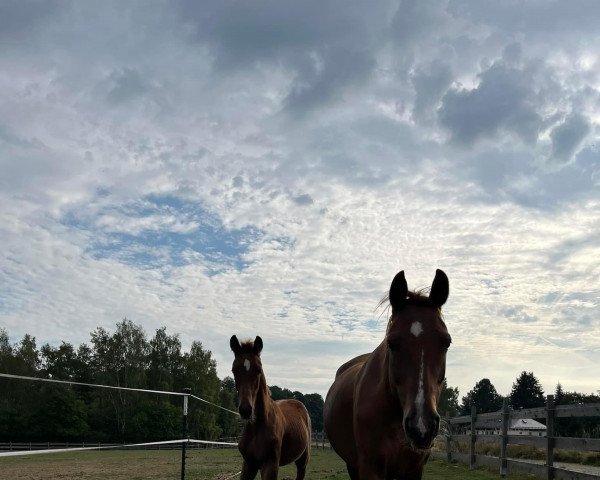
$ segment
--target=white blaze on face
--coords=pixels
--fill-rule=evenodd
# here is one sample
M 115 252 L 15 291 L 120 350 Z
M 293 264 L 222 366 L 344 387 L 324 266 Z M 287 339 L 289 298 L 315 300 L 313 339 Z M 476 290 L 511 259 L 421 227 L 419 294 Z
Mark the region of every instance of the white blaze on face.
M 421 323 L 417 321 L 414 321 L 411 326 L 410 331 L 415 337 L 419 337 L 419 336 L 422 332 L 423 331 Z
M 247 359 L 245 359 L 244 362 L 244 366 L 248 372 L 250 369 L 250 365 L 251 367 L 250 361 Z
M 417 394 L 415 398 L 415 405 L 418 419 L 417 422 L 417 427 L 423 436 L 426 434 L 427 430 L 423 420 L 424 406 L 425 401 L 424 392 L 424 352 L 422 349 L 421 356 L 420 368 L 419 377 L 419 381 Z M 419 324 L 420 329 L 420 325 L 417 321 L 412 325 Z M 412 326 L 411 329 L 412 332 Z

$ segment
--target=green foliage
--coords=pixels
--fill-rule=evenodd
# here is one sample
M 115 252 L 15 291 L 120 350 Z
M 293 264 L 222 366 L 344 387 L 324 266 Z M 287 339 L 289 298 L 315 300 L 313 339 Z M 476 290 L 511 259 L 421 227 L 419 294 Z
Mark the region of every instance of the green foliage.
M 47 441 L 47 432 L 53 432 L 53 438 L 57 441 L 85 441 L 89 430 L 87 419 L 88 412 L 85 404 L 71 388 L 60 386 L 43 386 L 40 392 L 41 402 L 38 409 L 32 414 L 30 428 L 33 439 L 40 441 Z
M 218 423 L 222 429 L 221 437 L 228 438 L 236 437 L 241 433 L 242 425 L 241 419 L 224 410 L 219 410 L 218 417 Z M 221 385 L 219 393 L 219 405 L 233 411 L 237 411 L 237 396 L 234 379 L 228 376 L 221 381 Z
M 600 438 L 600 422 L 598 417 L 560 417 L 555 419 L 555 431 L 558 436 L 590 438 Z M 555 405 L 573 405 L 587 403 L 600 403 L 600 395 L 590 394 L 584 394 L 576 392 L 564 392 L 560 383 L 556 386 L 555 397 Z
M 496 412 L 502 407 L 503 398 L 497 392 L 495 388 L 489 379 L 485 378 L 476 383 L 476 384 L 472 390 L 468 392 L 466 396 L 462 398 L 461 414 L 468 415 L 471 413 L 471 407 L 475 406 L 478 413 Z
M 0 328 L 0 372 L 125 387 L 181 392 L 184 388 L 191 388 L 193 394 L 237 412 L 237 395 L 233 378 L 227 377 L 220 382 L 216 372 L 216 362 L 200 342 L 193 342 L 188 352 L 183 352 L 178 335 L 169 335 L 163 326 L 149 339 L 141 326 L 125 318 L 112 333 L 100 327 L 91 332 L 91 345 L 81 344 L 77 349 L 66 341 L 57 346 L 46 344 L 38 350 L 35 337 L 26 334 L 19 343 L 11 345 L 6 331 Z M 182 398 L 86 387 L 21 381 L 1 378 L 0 383 L 0 441 L 51 441 L 138 442 L 180 438 L 182 434 Z M 239 418 L 228 412 L 191 400 L 188 411 L 188 432 L 192 438 L 211 439 L 238 437 L 242 424 Z M 272 386 L 272 399 L 294 398 L 304 403 L 311 418 L 313 431 L 323 430 L 323 398 L 317 393 L 308 394 Z
M 304 395 L 303 402 L 307 409 L 311 419 L 312 427 L 313 431 L 323 431 L 323 411 L 324 401 L 321 395 L 315 393 Z
M 11 347 L 6 330 L 0 329 L 0 371 L 15 374 L 144 389 L 178 391 L 189 386 L 196 395 L 219 404 L 221 383 L 216 374 L 216 364 L 211 355 L 199 342 L 193 342 L 189 352 L 182 352 L 178 335 L 168 335 L 164 327 L 157 330 L 155 336 L 149 340 L 141 326 L 125 319 L 117 324 L 113 334 L 100 327 L 91 333 L 91 345 L 82 344 L 76 350 L 71 344 L 63 342 L 57 347 L 46 344 L 38 351 L 34 337 L 28 335 Z M 180 438 L 182 434 L 182 398 L 114 390 L 0 379 L 0 441 L 85 441 L 120 442 L 162 440 Z M 188 422 L 190 435 L 197 438 L 216 439 L 227 429 L 234 436 L 238 431 L 219 414 L 219 410 L 192 400 L 189 404 Z
M 542 406 L 546 403 L 543 390 L 539 381 L 532 372 L 527 372 L 523 371 L 513 384 L 512 390 L 510 396 L 510 404 L 513 409 L 521 409 L 533 408 Z
M 460 406 L 459 408 L 458 400 L 459 392 L 458 388 L 453 387 L 449 387 L 445 378 L 444 379 L 442 385 L 442 389 L 438 403 L 437 409 L 439 414 L 444 417 L 451 417 L 456 416 L 459 412 Z
M 281 388 L 274 385 L 269 387 L 271 393 L 271 397 L 273 400 L 294 399 L 301 401 L 306 407 L 310 417 L 313 431 L 323 431 L 323 409 L 324 401 L 321 395 L 314 393 L 305 395 L 298 391 L 292 391 L 286 388 Z

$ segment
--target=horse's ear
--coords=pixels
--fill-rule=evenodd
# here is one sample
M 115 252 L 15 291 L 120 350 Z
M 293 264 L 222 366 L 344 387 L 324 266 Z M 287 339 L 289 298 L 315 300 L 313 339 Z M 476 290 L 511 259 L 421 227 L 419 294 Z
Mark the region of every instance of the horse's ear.
M 240 352 L 241 348 L 241 346 L 238 339 L 236 335 L 233 335 L 230 339 L 230 347 L 234 354 L 238 354 Z
M 253 346 L 254 353 L 259 356 L 263 348 L 263 342 L 261 337 L 260 336 L 256 336 Z
M 445 273 L 441 270 L 437 268 L 435 277 L 432 284 L 431 290 L 429 295 L 429 299 L 431 303 L 434 307 L 439 308 L 445 303 L 448 297 L 449 293 L 449 283 L 448 278 Z
M 391 284 L 389 294 L 389 300 L 393 310 L 401 308 L 404 304 L 406 300 L 408 294 L 408 290 L 407 283 L 405 277 L 404 271 L 400 271 L 394 278 Z

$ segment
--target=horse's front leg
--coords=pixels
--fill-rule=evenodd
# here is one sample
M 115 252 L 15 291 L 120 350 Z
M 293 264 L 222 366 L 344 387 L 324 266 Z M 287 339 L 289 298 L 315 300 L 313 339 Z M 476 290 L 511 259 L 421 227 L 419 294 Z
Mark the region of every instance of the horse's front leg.
M 279 465 L 278 459 L 274 461 L 270 461 L 264 464 L 261 468 L 261 480 L 277 480 L 278 474 Z
M 407 473 L 400 479 L 404 480 L 422 480 L 424 467 L 424 463 L 416 468 L 414 470 Z
M 258 467 L 255 466 L 250 464 L 244 460 L 243 462 L 240 480 L 253 480 L 256 476 L 258 471 Z
M 382 466 L 378 465 L 363 458 L 364 459 L 359 458 L 358 478 L 361 480 L 385 480 L 385 472 Z

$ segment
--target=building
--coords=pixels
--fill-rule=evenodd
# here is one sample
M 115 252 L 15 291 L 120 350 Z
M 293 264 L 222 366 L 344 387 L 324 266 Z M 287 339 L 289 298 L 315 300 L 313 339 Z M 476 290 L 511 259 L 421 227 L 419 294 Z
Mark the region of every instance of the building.
M 546 426 L 543 424 L 533 419 L 522 419 L 509 419 L 508 435 L 535 436 L 546 437 Z M 476 433 L 479 435 L 502 435 L 502 423 L 501 419 L 497 418 L 495 419 L 484 419 L 476 421 Z M 467 425 L 467 433 L 470 434 L 470 427 Z

